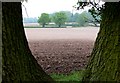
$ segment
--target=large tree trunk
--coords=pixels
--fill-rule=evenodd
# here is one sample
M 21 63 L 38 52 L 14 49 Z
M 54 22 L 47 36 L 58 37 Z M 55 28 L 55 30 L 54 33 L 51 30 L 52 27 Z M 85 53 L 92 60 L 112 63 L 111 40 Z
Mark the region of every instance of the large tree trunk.
M 2 79 L 2 2 L 0 2 L 0 83 L 1 83 Z
M 85 69 L 87 69 L 84 76 L 83 81 L 120 81 L 120 2 L 118 3 L 107 3 L 105 4 L 105 8 L 103 12 L 101 25 L 100 27 L 100 31 L 96 40 L 93 51 L 92 52 L 90 62 L 89 61 L 87 68 Z
M 2 3 L 2 11 L 3 15 L 2 20 L 2 39 L 3 43 L 2 47 L 3 51 L 2 49 L 3 56 L 2 61 L 2 78 L 3 82 L 7 81 L 11 83 L 17 83 L 23 81 L 52 81 L 51 77 L 48 76 L 42 69 L 38 64 L 37 62 L 31 53 L 31 52 L 28 46 L 28 43 L 25 36 L 22 20 L 22 14 L 21 3 L 19 2 L 11 2 L 9 3 Z

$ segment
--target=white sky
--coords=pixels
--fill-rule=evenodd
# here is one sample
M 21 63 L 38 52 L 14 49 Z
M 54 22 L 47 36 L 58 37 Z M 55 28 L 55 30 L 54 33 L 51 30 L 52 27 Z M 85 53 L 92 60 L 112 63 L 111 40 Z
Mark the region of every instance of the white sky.
M 77 1 L 79 0 L 28 0 L 28 2 L 23 2 L 23 5 L 26 7 L 27 11 L 29 17 L 38 17 L 42 14 L 40 13 L 50 13 L 48 14 L 61 11 L 70 11 L 74 13 L 78 12 L 79 13 L 83 12 L 84 10 L 80 9 L 82 10 L 76 10 L 74 7 L 74 10 L 72 6 L 77 5 Z M 27 17 L 27 15 L 24 7 L 22 5 L 23 17 Z M 88 7 L 85 7 L 85 10 L 89 9 Z M 101 4 L 104 2 L 99 3 Z
M 78 0 L 28 0 L 27 4 L 26 2 L 23 2 L 23 3 L 25 6 L 27 10 L 27 12 L 29 17 L 36 17 L 40 16 L 41 13 L 52 13 L 60 11 L 72 11 L 73 9 L 73 13 L 78 12 L 80 12 L 80 10 L 78 11 L 77 9 L 77 12 L 74 8 L 74 11 L 72 6 L 76 5 Z M 27 15 L 25 11 L 25 9 L 22 5 L 23 13 L 23 17 L 27 17 Z

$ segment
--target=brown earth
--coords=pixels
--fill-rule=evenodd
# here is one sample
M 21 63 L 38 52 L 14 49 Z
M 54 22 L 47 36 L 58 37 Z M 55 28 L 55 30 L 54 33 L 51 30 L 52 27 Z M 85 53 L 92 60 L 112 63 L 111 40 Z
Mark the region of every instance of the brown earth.
M 29 44 L 30 50 L 31 48 L 32 53 L 38 62 L 44 70 L 45 72 L 49 74 L 52 73 L 62 73 L 67 74 L 71 72 L 72 71 L 76 71 L 85 68 L 86 65 L 88 61 L 93 48 L 94 42 L 98 32 L 99 28 L 94 27 L 96 28 L 88 27 L 90 28 L 74 28 L 56 29 L 50 29 L 52 28 L 44 29 L 25 29 L 25 31 Z

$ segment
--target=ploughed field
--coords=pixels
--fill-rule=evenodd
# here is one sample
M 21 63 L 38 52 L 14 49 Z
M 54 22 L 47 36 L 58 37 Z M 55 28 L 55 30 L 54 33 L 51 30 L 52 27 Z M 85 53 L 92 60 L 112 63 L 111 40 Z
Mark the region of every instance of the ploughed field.
M 81 28 L 25 28 L 26 37 L 27 37 L 30 49 L 32 52 L 32 53 L 38 62 L 44 70 L 45 72 L 49 74 L 54 73 L 60 73 L 67 74 L 71 72 L 72 71 L 77 71 L 83 69 L 87 64 L 94 45 L 95 40 L 97 36 L 99 29 L 98 27 L 85 27 Z

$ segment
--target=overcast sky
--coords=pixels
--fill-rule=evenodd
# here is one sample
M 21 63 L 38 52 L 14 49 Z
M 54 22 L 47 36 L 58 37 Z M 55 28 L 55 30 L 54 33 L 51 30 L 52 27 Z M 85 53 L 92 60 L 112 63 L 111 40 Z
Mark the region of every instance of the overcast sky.
M 76 12 L 80 13 L 84 11 L 84 10 L 77 10 L 74 8 L 73 10 L 73 6 L 78 4 L 77 3 L 78 0 L 28 0 L 28 2 L 23 2 L 23 4 L 25 7 L 22 6 L 23 16 L 23 17 L 39 17 L 41 14 L 42 13 L 50 13 L 48 14 L 61 11 L 71 11 L 72 13 L 76 13 Z M 85 6 L 85 10 L 87 10 L 90 8 L 86 7 Z M 25 9 L 26 8 L 28 15 L 28 16 L 27 15 Z M 99 3 L 101 4 L 104 2 Z
M 76 5 L 76 4 L 78 0 L 28 0 L 27 4 L 26 2 L 23 2 L 23 3 L 25 6 L 27 10 L 28 16 L 31 17 L 36 17 L 40 16 L 41 13 L 52 13 L 60 11 L 72 11 L 73 10 L 72 6 Z M 23 13 L 23 17 L 27 17 L 27 15 L 25 11 L 25 8 L 22 6 Z M 76 12 L 75 8 L 73 12 L 74 14 Z M 78 12 L 81 12 L 79 11 L 81 10 L 77 11 Z

